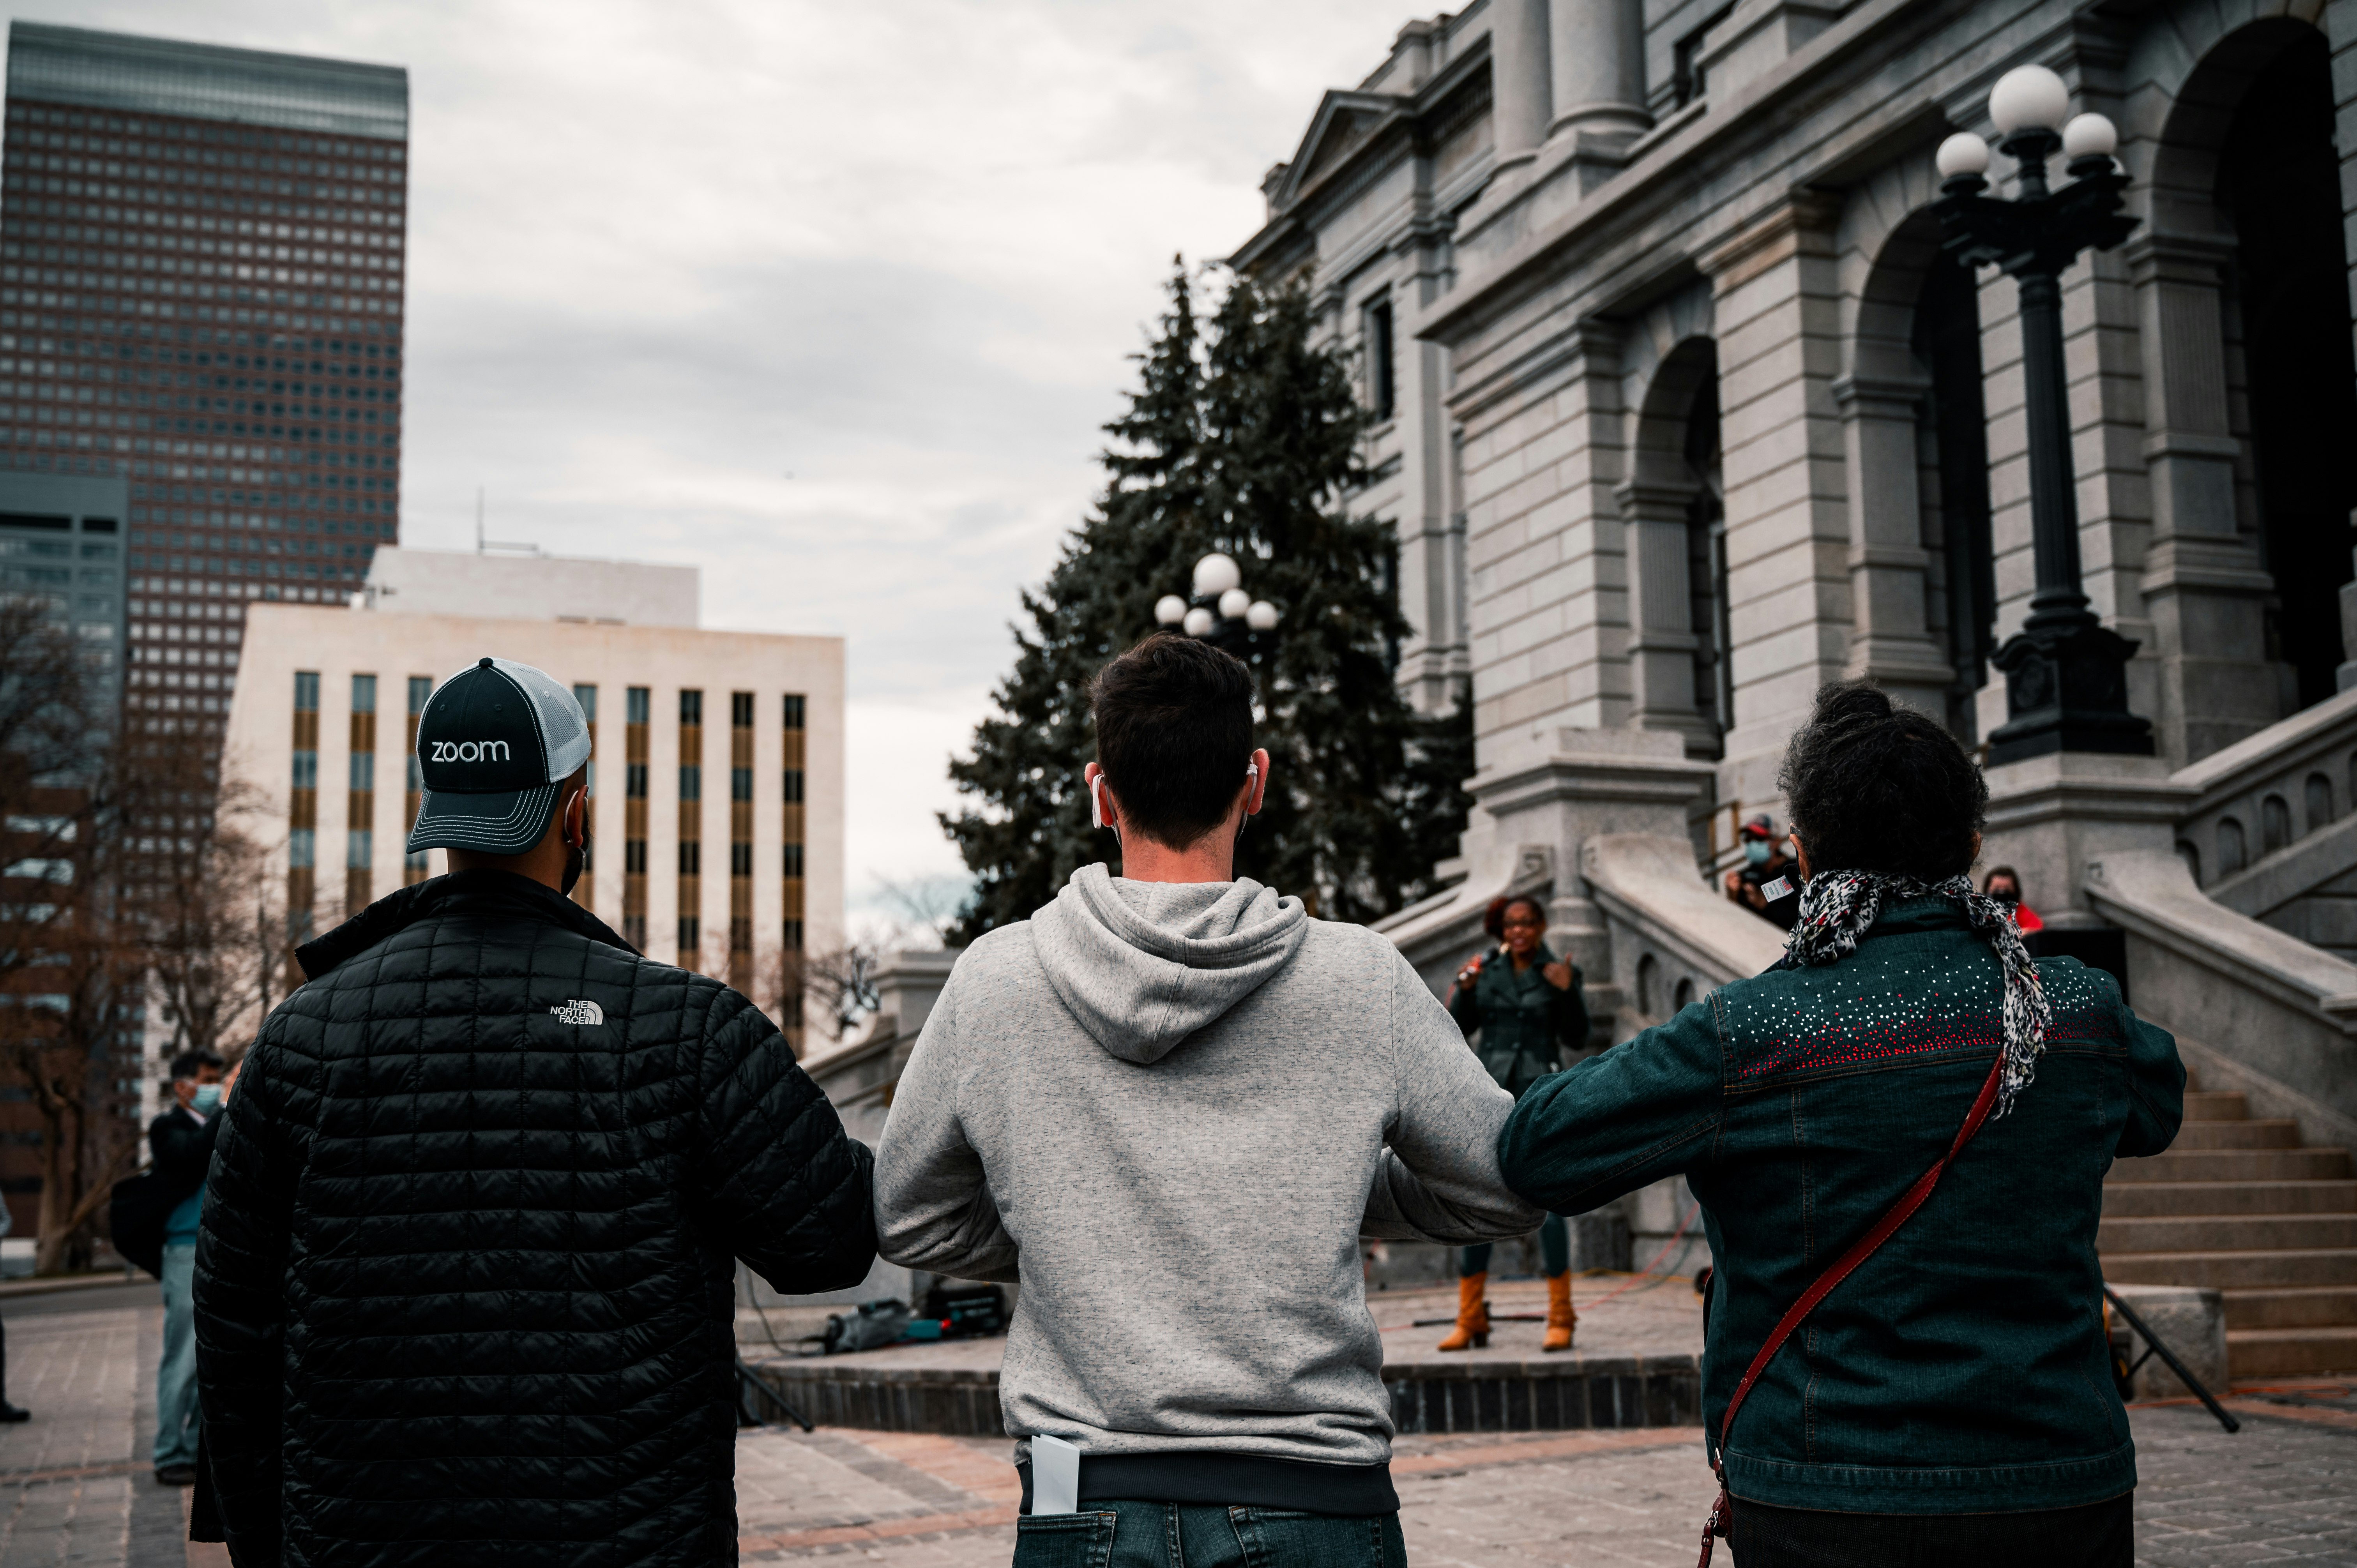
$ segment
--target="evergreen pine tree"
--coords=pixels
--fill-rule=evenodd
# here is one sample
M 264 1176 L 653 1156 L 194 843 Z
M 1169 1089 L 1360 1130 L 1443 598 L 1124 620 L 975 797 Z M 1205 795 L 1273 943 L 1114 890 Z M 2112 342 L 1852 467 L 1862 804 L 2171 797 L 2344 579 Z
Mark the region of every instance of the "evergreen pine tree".
M 1366 420 L 1341 358 L 1311 343 L 1312 316 L 1305 295 L 1235 279 L 1206 333 L 1200 328 L 1189 282 L 1181 264 L 1126 413 L 1108 424 L 1107 487 L 1040 588 L 1021 600 L 1031 628 L 1016 628 L 1017 666 L 994 695 L 997 713 L 977 727 L 973 760 L 952 762 L 952 779 L 974 805 L 942 822 L 977 880 L 955 939 L 965 941 L 1045 905 L 1081 864 L 1120 860 L 1116 841 L 1091 829 L 1081 770 L 1095 751 L 1087 709 L 1087 682 L 1104 662 L 1154 630 L 1154 601 L 1188 586 L 1195 560 L 1216 549 L 1238 560 L 1250 592 L 1276 605 L 1284 617 L 1273 652 L 1254 655 L 1261 736 L 1274 761 L 1268 800 L 1239 847 L 1238 872 L 1303 897 L 1329 918 L 1373 919 L 1423 890 L 1436 835 L 1420 816 L 1454 802 L 1413 780 L 1410 765 L 1431 750 L 1394 686 L 1386 651 L 1405 630 L 1383 570 L 1393 545 L 1387 524 L 1350 519 L 1338 502 L 1366 477 L 1359 455 Z M 1442 853 L 1454 853 L 1458 807 Z

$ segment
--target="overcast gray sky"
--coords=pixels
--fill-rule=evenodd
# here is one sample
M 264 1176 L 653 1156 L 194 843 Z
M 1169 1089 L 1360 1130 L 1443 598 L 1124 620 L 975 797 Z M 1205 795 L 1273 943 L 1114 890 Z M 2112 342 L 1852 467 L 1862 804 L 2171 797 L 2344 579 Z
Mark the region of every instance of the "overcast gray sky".
M 490 535 L 561 552 L 700 564 L 707 626 L 845 635 L 850 658 L 849 889 L 856 908 L 879 875 L 908 879 L 960 870 L 929 814 L 952 799 L 942 774 L 1013 656 L 1005 626 L 1099 483 L 1093 460 L 1173 254 L 1222 256 L 1257 227 L 1262 172 L 1292 152 L 1323 89 L 1362 77 L 1413 11 L 1376 0 L 854 0 L 850 3 L 330 0 L 79 0 L 17 10 L 32 19 L 404 65 L 411 71 L 413 153 L 404 542 L 470 548 L 477 486 L 487 488 Z

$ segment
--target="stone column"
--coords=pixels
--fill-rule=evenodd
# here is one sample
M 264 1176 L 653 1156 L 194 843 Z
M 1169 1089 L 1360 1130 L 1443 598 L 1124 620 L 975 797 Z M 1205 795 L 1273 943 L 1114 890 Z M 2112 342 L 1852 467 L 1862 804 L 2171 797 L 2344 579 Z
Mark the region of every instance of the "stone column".
M 2263 603 L 2275 585 L 2261 562 L 2256 537 L 2238 531 L 2235 467 L 2242 444 L 2232 435 L 2222 322 L 2222 268 L 2232 260 L 2233 243 L 2221 237 L 2164 233 L 2139 235 L 2126 255 L 2136 293 L 2143 357 L 2146 426 L 2143 453 L 2150 478 L 2153 532 L 2141 584 L 2163 673 L 2156 725 L 2161 754 L 2178 764 L 2197 760 L 2264 726 L 2277 710 L 2276 675 L 2266 658 Z
M 1630 575 L 1628 648 L 1632 728 L 1677 731 L 1706 750 L 1717 741 L 1717 728 L 1699 714 L 1695 681 L 1695 657 L 1701 637 L 1692 623 L 1691 510 L 1701 487 L 1657 480 L 1636 480 L 1618 487 L 1615 495 L 1624 524 Z
M 1841 413 L 1850 494 L 1848 567 L 1854 614 L 1846 673 L 1878 682 L 1897 699 L 1944 721 L 1953 668 L 1930 634 L 1926 610 L 1927 553 L 1922 544 L 1919 418 L 1928 384 L 1916 379 L 1874 378 L 1854 374 L 1834 381 L 1831 391 Z
M 1733 713 L 1720 773 L 1720 795 L 1766 806 L 1780 798 L 1775 780 L 1784 746 L 1821 683 L 1841 677 L 1850 644 L 1849 531 L 1843 435 L 1830 385 L 1842 370 L 1838 337 L 1824 325 L 1838 319 L 1840 283 L 1833 228 L 1839 199 L 1805 191 L 1783 199 L 1706 251 L 1698 260 L 1713 288 L 1724 450 Z
M 1548 0 L 1553 113 L 1549 137 L 1571 134 L 1627 141 L 1651 128 L 1652 117 L 1645 108 L 1642 0 Z
M 1552 110 L 1548 0 L 1492 0 L 1491 42 L 1496 170 L 1500 175 L 1530 163 L 1545 135 Z

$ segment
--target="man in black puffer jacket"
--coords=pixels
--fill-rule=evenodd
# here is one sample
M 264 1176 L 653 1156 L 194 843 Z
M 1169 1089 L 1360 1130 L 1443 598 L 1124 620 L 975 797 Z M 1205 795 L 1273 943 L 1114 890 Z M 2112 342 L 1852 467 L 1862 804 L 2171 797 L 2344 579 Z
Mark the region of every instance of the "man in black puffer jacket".
M 733 1305 L 736 1257 L 789 1294 L 847 1287 L 864 1279 L 875 1254 L 868 1151 L 850 1139 L 766 1016 L 721 983 L 643 958 L 566 897 L 587 845 L 587 725 L 569 692 L 531 667 L 486 659 L 437 691 L 418 727 L 427 799 L 409 845 L 450 847 L 453 873 L 395 893 L 296 954 L 309 980 L 266 1020 L 228 1100 L 199 1242 L 196 1306 L 207 1466 L 238 1568 L 284 1564 L 694 1565 L 735 1563 Z

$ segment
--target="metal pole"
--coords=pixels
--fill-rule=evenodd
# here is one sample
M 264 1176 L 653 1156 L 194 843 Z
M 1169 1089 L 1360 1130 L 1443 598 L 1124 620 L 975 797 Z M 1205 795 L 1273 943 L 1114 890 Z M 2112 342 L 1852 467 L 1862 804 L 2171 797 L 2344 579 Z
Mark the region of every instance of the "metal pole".
M 2133 1310 L 2107 1284 L 2103 1287 L 2104 1294 L 2133 1330 L 2144 1338 L 2150 1348 L 2201 1400 L 2229 1434 L 2239 1432 L 2240 1423 L 2174 1355 Z
M 2037 626 L 2089 619 L 2089 599 L 2083 590 L 2059 280 L 2056 273 L 2041 270 L 2022 272 L 2018 280 L 2022 333 L 2036 586 L 2026 625 Z

